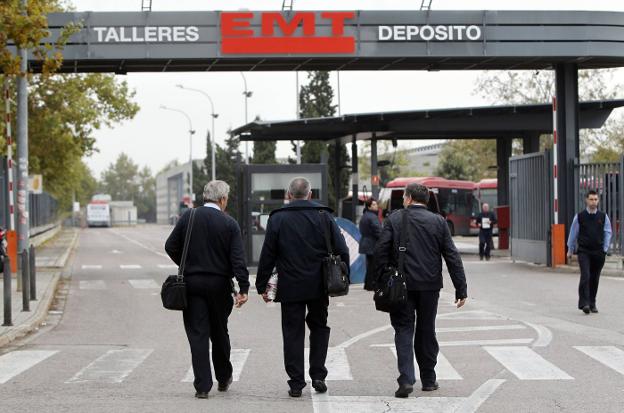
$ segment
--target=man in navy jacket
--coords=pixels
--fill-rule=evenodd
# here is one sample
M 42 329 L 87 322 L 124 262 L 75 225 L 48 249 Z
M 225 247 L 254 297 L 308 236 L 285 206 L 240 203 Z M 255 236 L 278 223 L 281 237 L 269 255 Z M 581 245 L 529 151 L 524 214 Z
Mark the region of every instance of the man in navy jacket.
M 322 267 L 323 258 L 328 255 L 324 234 L 329 231 L 334 254 L 339 255 L 344 263 L 349 264 L 349 252 L 344 239 L 331 214 L 331 209 L 310 200 L 311 196 L 310 182 L 304 178 L 295 178 L 290 183 L 288 193 L 289 204 L 283 208 L 273 211 L 267 224 L 266 235 L 259 261 L 256 285 L 258 293 L 263 295 L 265 302 L 270 301 L 266 292 L 268 282 L 274 268 L 277 268 L 278 282 L 276 301 L 281 302 L 282 326 L 285 368 L 290 379 L 288 383 L 290 387 L 289 393 L 290 397 L 300 397 L 305 386 L 304 353 L 305 323 L 310 330 L 310 368 L 309 373 L 315 390 L 322 393 L 327 390 L 325 380 L 327 373 L 325 366 L 330 333 L 327 323 L 329 299 L 325 291 Z

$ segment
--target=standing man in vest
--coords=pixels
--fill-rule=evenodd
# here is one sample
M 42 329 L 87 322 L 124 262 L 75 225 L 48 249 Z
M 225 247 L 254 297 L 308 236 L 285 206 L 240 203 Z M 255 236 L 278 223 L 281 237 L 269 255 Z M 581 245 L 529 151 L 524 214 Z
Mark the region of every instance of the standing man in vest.
M 599 198 L 596 191 L 592 190 L 586 194 L 586 209 L 576 215 L 571 226 L 567 243 L 568 249 L 568 257 L 572 257 L 573 253 L 577 253 L 581 275 L 579 287 L 579 297 L 578 308 L 586 314 L 599 312 L 596 306 L 596 298 L 600 275 L 610 243 L 612 234 L 611 222 L 606 214 L 598 210 Z
M 484 258 L 488 261 L 490 260 L 491 248 L 493 244 L 492 234 L 493 232 L 493 227 L 497 222 L 496 215 L 490 209 L 489 204 L 485 203 L 482 206 L 482 212 L 476 217 L 477 224 L 479 228 L 479 255 L 481 262 Z

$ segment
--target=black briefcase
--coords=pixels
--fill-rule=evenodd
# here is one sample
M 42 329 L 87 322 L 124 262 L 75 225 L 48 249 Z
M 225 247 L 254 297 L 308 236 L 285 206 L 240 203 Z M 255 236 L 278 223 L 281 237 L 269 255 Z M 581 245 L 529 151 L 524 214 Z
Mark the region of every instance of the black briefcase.
M 325 220 L 327 224 L 324 227 L 324 236 L 328 255 L 323 259 L 322 266 L 325 290 L 328 296 L 333 297 L 344 296 L 348 294 L 350 281 L 349 276 L 349 270 L 346 263 L 343 262 L 340 256 L 334 254 L 330 235 L 331 227 L 330 216 L 323 211 L 320 211 L 321 215 L 321 220 Z
M 181 261 L 177 275 L 169 275 L 161 287 L 161 298 L 163 307 L 167 309 L 181 311 L 187 309 L 187 302 L 186 285 L 184 279 L 184 274 L 185 264 L 188 252 L 188 248 L 192 231 L 192 227 L 194 219 L 195 209 L 192 209 L 187 228 L 185 238 Z

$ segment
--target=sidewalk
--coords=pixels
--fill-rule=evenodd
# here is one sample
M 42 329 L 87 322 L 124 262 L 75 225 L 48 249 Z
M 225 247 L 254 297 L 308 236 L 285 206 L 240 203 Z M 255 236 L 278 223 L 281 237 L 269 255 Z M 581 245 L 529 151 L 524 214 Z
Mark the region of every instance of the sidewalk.
M 78 239 L 78 230 L 73 228 L 60 230 L 58 235 L 36 249 L 37 283 L 37 300 L 30 301 L 30 312 L 22 312 L 22 292 L 16 292 L 17 283 L 16 279 L 12 278 L 12 326 L 0 326 L 0 348 L 21 337 L 31 332 L 36 331 L 45 320 L 53 300 L 62 269 L 65 265 Z M 4 296 L 3 285 L 0 281 L 0 302 Z M 3 311 L 4 302 L 1 304 L 0 311 Z M 4 320 L 3 313 L 0 320 Z
M 460 254 L 471 255 L 479 255 L 479 236 L 454 236 L 453 240 Z M 493 239 L 495 248 L 491 252 L 491 256 L 497 258 L 506 257 L 510 257 L 510 250 L 500 250 L 496 248 L 498 245 L 498 238 L 496 235 Z

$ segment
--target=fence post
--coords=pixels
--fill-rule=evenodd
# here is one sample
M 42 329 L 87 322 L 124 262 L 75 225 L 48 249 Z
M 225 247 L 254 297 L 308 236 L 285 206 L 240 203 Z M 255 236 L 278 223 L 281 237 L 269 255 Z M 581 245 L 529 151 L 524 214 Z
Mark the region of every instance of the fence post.
M 37 293 L 36 292 L 36 274 L 35 251 L 35 247 L 31 243 L 29 250 L 29 265 L 30 287 L 30 300 L 36 300 Z
M 26 312 L 30 311 L 30 276 L 28 267 L 29 267 L 28 251 L 25 248 L 21 253 L 21 261 L 22 265 L 21 269 L 22 273 L 22 291 L 23 309 L 22 311 Z
M 3 326 L 12 326 L 12 303 L 11 270 L 10 259 L 8 255 L 4 257 L 3 285 L 3 289 L 4 317 L 4 321 Z

